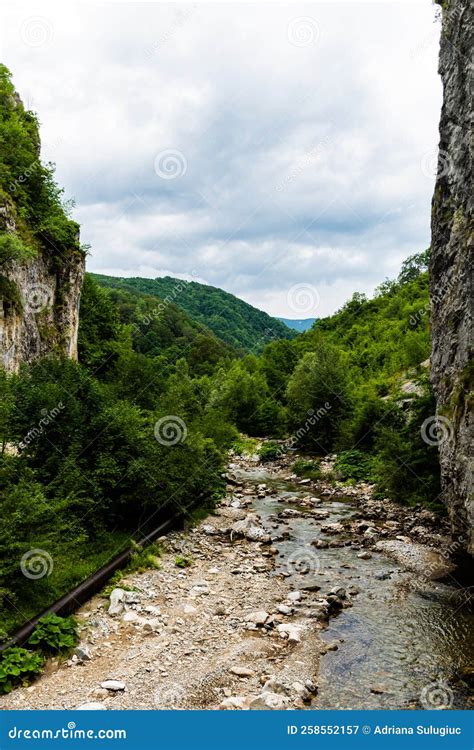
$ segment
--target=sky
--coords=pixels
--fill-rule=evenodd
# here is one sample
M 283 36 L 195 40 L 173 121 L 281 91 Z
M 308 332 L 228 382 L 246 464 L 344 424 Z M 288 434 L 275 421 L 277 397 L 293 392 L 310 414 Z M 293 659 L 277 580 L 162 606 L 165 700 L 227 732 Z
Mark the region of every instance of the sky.
M 321 317 L 337 310 L 355 291 L 370 294 L 386 277 L 395 278 L 405 257 L 425 249 L 430 243 L 430 205 L 434 184 L 442 90 L 437 68 L 440 25 L 431 0 L 407 3 L 171 3 L 7 3 L 0 6 L 1 60 L 12 71 L 14 83 L 27 107 L 37 112 L 41 125 L 43 159 L 56 162 L 58 182 L 75 202 L 73 215 L 81 224 L 81 240 L 91 246 L 88 270 L 118 276 L 173 276 L 219 286 L 271 314 L 292 318 Z

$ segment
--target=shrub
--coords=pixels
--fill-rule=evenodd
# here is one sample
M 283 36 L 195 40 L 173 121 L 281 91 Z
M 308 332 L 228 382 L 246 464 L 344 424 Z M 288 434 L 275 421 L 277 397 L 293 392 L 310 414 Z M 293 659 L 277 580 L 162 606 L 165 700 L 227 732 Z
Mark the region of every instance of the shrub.
M 319 465 L 319 461 L 313 460 L 298 459 L 293 465 L 292 469 L 294 473 L 301 477 L 308 478 L 312 480 L 317 480 L 322 477 L 322 473 Z
M 15 685 L 27 683 L 33 677 L 41 672 L 44 662 L 44 658 L 41 654 L 30 651 L 20 647 L 12 647 L 5 650 L 0 656 L 0 694 L 9 693 Z
M 66 652 L 75 646 L 78 640 L 77 625 L 76 620 L 72 617 L 64 618 L 52 613 L 41 618 L 29 639 L 27 644 L 38 646 L 43 652 Z
M 272 442 L 268 442 L 263 444 L 259 450 L 258 454 L 262 462 L 267 462 L 275 460 L 280 456 L 282 451 L 281 446 L 277 443 Z
M 368 454 L 356 449 L 343 451 L 338 455 L 334 467 L 337 478 L 345 481 L 351 479 L 357 481 L 373 481 L 373 458 Z

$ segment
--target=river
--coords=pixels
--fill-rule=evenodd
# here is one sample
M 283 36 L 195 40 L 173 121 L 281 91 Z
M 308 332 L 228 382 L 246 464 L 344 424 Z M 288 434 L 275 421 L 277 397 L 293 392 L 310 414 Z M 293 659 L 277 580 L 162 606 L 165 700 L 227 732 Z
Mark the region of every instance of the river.
M 280 520 L 275 516 L 283 510 L 298 508 L 298 499 L 308 495 L 308 488 L 279 478 L 262 468 L 236 471 L 238 478 L 247 482 L 266 483 L 275 493 L 255 500 L 254 507 L 267 530 L 276 536 L 289 531 L 289 537 L 275 542 L 278 552 L 275 574 L 287 574 L 289 559 L 307 554 L 310 560 L 316 560 L 311 573 L 317 577 L 323 592 L 336 586 L 359 593 L 352 596 L 353 606 L 342 610 L 321 633 L 324 640 L 339 647 L 321 658 L 318 694 L 311 707 L 326 709 L 362 709 L 445 708 L 464 709 L 470 707 L 466 681 L 472 674 L 472 659 L 474 651 L 474 619 L 461 590 L 451 580 L 446 583 L 430 582 L 400 568 L 397 563 L 380 553 L 373 552 L 370 559 L 359 559 L 360 547 L 348 541 L 346 546 L 317 549 L 310 544 L 316 539 L 335 540 L 321 531 L 321 522 L 308 511 L 299 517 Z M 323 499 L 317 510 L 328 512 L 324 523 L 336 522 L 354 515 L 358 508 L 352 499 Z M 289 581 L 297 588 L 304 576 L 294 572 Z

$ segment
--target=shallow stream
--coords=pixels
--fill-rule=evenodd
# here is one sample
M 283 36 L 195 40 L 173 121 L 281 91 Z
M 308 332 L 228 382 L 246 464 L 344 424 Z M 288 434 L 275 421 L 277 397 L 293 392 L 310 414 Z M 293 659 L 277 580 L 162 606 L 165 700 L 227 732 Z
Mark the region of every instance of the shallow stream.
M 396 562 L 375 551 L 367 561 L 356 556 L 360 550 L 352 546 L 318 549 L 310 544 L 318 538 L 330 541 L 336 537 L 322 534 L 320 524 L 331 523 L 354 514 L 357 509 L 352 500 L 323 499 L 316 511 L 327 511 L 328 515 L 324 520 L 313 518 L 310 513 L 278 523 L 273 516 L 286 508 L 298 508 L 294 501 L 308 494 L 308 487 L 273 479 L 266 471 L 257 469 L 235 472 L 242 481 L 268 484 L 277 490 L 276 494 L 255 500 L 254 506 L 266 528 L 275 536 L 281 531 L 290 531 L 290 538 L 274 543 L 279 552 L 276 572 L 288 571 L 288 560 L 308 557 L 322 594 L 335 587 L 356 588 L 360 591 L 353 598 L 353 605 L 329 620 L 329 627 L 320 633 L 325 641 L 338 644 L 338 649 L 321 657 L 318 694 L 313 704 L 314 708 L 333 709 L 434 708 L 438 707 L 471 708 L 465 678 L 471 673 L 474 648 L 474 618 L 454 581 L 446 583 L 429 582 L 401 569 Z M 296 589 L 309 577 L 295 572 L 289 579 Z

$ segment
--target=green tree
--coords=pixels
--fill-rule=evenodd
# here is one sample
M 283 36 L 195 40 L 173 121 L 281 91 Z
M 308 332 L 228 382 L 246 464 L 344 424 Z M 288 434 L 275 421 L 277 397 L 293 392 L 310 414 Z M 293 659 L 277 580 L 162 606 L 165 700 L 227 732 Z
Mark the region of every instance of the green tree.
M 337 347 L 327 343 L 321 337 L 315 351 L 306 353 L 299 362 L 290 378 L 287 389 L 288 409 L 290 426 L 296 434 L 300 445 L 319 451 L 328 451 L 333 448 L 343 419 L 347 416 L 351 408 L 350 379 L 347 363 L 347 359 Z

